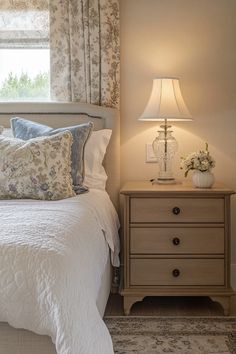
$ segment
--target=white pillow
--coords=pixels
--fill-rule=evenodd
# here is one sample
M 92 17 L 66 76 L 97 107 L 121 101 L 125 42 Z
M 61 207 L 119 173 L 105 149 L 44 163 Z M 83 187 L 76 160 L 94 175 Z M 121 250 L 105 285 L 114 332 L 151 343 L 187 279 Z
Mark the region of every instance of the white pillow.
M 109 143 L 112 132 L 112 130 L 108 129 L 102 129 L 104 130 L 93 131 L 85 147 L 84 161 L 85 165 L 85 173 L 84 184 L 90 188 L 105 190 L 107 178 L 107 175 L 103 166 L 102 163 L 103 162 L 107 147 Z
M 10 128 L 4 128 L 3 132 L 2 130 L 1 132 L 1 125 L 0 127 L 0 134 L 4 136 L 5 137 L 13 137 L 12 129 Z

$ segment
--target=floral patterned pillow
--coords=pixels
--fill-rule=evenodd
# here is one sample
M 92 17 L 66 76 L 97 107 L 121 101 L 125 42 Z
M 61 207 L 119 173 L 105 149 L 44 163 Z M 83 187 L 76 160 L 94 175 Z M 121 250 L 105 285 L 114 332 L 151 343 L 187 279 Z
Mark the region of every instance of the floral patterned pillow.
M 51 136 L 36 138 L 25 141 L 8 137 L 0 136 L 0 199 L 15 198 L 15 199 L 24 198 L 50 200 L 56 200 L 76 196 L 73 187 L 71 173 L 71 147 L 73 140 L 72 134 L 67 131 Z
M 83 183 L 84 177 L 84 152 L 85 146 L 88 140 L 93 129 L 93 123 L 91 122 L 81 124 L 74 126 L 55 129 L 45 125 L 18 117 L 11 118 L 11 124 L 13 136 L 20 139 L 25 140 L 42 136 L 50 136 L 58 133 L 64 131 L 68 131 L 68 130 L 72 133 L 73 139 L 71 156 L 72 166 L 71 172 L 72 176 L 74 189 L 77 194 L 83 193 L 89 190 Z

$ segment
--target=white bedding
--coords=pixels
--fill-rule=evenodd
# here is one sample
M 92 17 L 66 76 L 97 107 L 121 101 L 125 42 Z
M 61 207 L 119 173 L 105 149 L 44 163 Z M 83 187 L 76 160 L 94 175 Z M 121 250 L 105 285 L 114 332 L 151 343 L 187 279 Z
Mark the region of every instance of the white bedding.
M 90 192 L 76 197 L 59 201 L 50 202 L 27 200 L 18 200 L 0 201 L 0 322 L 7 322 L 13 327 L 27 329 L 39 334 L 50 335 L 55 345 L 58 354 L 109 354 L 113 353 L 111 338 L 106 327 L 99 314 L 96 303 L 100 285 L 100 279 L 107 262 L 108 244 L 112 251 L 113 264 L 118 265 L 119 241 L 117 232 L 119 224 L 116 213 L 106 192 L 91 189 Z

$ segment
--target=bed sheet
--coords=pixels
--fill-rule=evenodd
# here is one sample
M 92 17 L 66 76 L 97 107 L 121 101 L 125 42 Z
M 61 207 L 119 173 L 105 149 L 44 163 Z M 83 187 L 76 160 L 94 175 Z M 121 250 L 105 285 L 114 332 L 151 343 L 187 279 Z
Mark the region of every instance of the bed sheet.
M 105 268 L 107 259 L 108 244 L 111 250 L 113 264 L 118 265 L 119 241 L 118 234 L 119 220 L 106 192 L 92 189 L 89 193 L 60 201 L 49 202 L 28 200 L 8 200 L 0 201 L 1 234 L 0 241 L 0 322 L 7 322 L 13 327 L 27 329 L 39 334 L 50 335 L 55 345 L 58 354 L 113 354 L 112 342 L 107 329 L 100 316 L 96 303 L 100 286 L 101 276 Z

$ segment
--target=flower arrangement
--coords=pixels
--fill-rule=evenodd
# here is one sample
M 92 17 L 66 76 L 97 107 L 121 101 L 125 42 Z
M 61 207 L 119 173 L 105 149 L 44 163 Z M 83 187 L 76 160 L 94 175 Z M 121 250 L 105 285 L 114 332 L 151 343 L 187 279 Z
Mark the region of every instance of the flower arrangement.
M 202 172 L 211 171 L 211 169 L 215 167 L 215 161 L 210 154 L 208 148 L 208 143 L 206 143 L 206 147 L 205 150 L 201 150 L 198 152 L 194 152 L 188 155 L 186 158 L 182 157 L 181 167 L 180 168 L 184 170 L 185 170 L 185 177 L 187 177 L 189 171 L 192 170 L 197 170 Z

